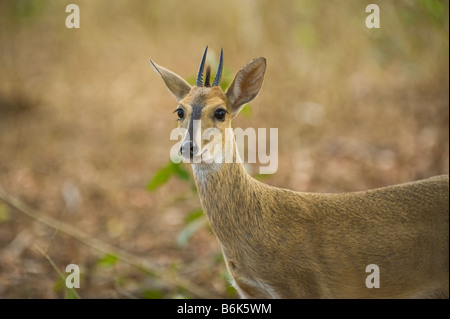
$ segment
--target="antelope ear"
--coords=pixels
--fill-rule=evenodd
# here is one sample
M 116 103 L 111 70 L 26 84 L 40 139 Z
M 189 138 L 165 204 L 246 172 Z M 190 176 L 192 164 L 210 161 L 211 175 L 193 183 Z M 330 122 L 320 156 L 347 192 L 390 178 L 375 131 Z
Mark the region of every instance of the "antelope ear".
M 154 63 L 150 58 L 150 62 L 154 68 L 163 79 L 167 87 L 177 100 L 178 101 L 182 99 L 190 92 L 191 86 L 182 78 L 176 74 Z
M 227 97 L 229 105 L 232 111 L 234 116 L 238 114 L 244 104 L 249 102 L 255 98 L 259 92 L 262 86 L 266 67 L 266 58 L 260 57 L 251 61 L 246 65 L 237 73 L 235 78 L 225 93 Z

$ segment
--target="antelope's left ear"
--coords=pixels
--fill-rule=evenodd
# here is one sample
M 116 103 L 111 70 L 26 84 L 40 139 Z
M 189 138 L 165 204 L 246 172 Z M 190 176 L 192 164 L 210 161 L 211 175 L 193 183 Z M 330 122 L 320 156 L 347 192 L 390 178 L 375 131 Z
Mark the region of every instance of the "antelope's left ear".
M 229 105 L 232 110 L 234 116 L 238 114 L 244 104 L 249 102 L 255 98 L 259 92 L 262 86 L 266 67 L 266 58 L 260 57 L 251 61 L 240 70 L 231 84 L 225 93 L 227 97 Z
M 178 101 L 184 98 L 191 90 L 191 86 L 182 78 L 176 74 L 154 63 L 150 58 L 150 62 L 154 68 L 160 75 L 164 81 L 167 87 L 177 100 Z

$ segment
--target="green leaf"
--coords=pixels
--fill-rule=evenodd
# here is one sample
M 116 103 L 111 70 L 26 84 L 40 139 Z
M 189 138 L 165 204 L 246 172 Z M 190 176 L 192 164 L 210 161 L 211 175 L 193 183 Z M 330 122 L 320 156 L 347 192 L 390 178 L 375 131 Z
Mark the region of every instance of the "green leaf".
M 255 173 L 257 174 L 253 174 L 252 177 L 259 181 L 260 181 L 271 176 L 270 174 L 263 174 Z
M 148 299 L 162 299 L 164 296 L 163 292 L 159 290 L 154 289 L 150 289 L 143 292 L 143 298 Z
M 75 288 L 65 288 L 65 297 L 63 298 L 68 299 L 80 299 L 80 297 L 76 292 L 74 289 Z
M 45 3 L 46 2 L 34 1 L 15 1 L 15 5 L 14 5 L 12 13 L 14 18 L 18 19 L 22 19 L 35 17 L 39 15 L 42 11 L 44 9 Z
M 217 252 L 214 256 L 214 262 L 218 264 L 220 264 L 224 263 L 224 257 L 222 253 L 223 252 L 218 251 L 220 252 Z
M 199 219 L 201 220 L 196 220 L 188 224 L 180 233 L 177 238 L 177 245 L 182 248 L 184 248 L 187 244 L 192 236 L 200 229 L 205 225 L 205 220 L 203 219 Z
M 59 277 L 55 282 L 53 285 L 53 291 L 56 292 L 61 292 L 65 287 L 66 289 L 65 282 L 65 278 L 63 277 Z
M 9 220 L 10 219 L 10 215 L 9 210 L 7 205 L 3 203 L 0 203 L 0 222 L 5 222 Z
M 313 48 L 316 46 L 317 40 L 317 35 L 315 30 L 311 25 L 303 24 L 298 28 L 297 36 L 298 34 L 298 39 L 301 46 L 307 48 Z
M 194 75 L 195 76 L 190 76 L 185 79 L 188 84 L 191 84 L 189 85 L 194 86 L 196 82 L 196 76 Z
M 428 14 L 435 22 L 442 23 L 445 21 L 446 15 L 446 11 L 445 6 L 442 1 L 434 0 L 422 0 L 418 2 L 421 6 L 425 8 L 425 10 Z
M 65 283 L 65 278 L 61 277 L 53 284 L 53 291 L 59 293 L 57 292 L 61 292 L 64 288 L 64 298 L 67 299 L 81 299 L 77 292 L 76 292 L 75 288 L 68 288 Z
M 152 179 L 148 184 L 147 186 L 147 190 L 152 191 L 164 184 L 168 181 L 170 177 L 173 173 L 172 162 L 171 162 L 166 166 L 158 170 Z
M 221 79 L 220 86 L 224 92 L 226 90 L 234 79 L 234 73 L 228 67 L 224 66 Z
M 164 167 L 158 170 L 154 176 L 151 180 L 147 185 L 147 191 L 153 191 L 159 187 L 163 185 L 169 180 L 172 175 L 174 175 L 183 180 L 188 181 L 192 181 L 189 173 L 186 169 L 181 166 L 181 163 L 174 163 L 170 160 L 169 163 Z
M 173 167 L 172 166 L 173 171 L 177 176 L 183 180 L 189 181 L 191 177 L 190 176 L 189 172 L 180 165 L 182 164 L 172 163 Z
M 240 113 L 241 114 L 244 116 L 250 116 L 252 114 L 252 110 L 250 106 L 250 104 L 245 104 L 242 109 Z
M 225 292 L 228 298 L 236 298 L 237 294 L 237 292 L 235 288 L 231 285 L 228 284 L 232 281 L 232 278 L 230 274 L 226 271 L 225 272 L 221 272 L 220 275 L 224 281 L 226 285 L 226 287 Z
M 106 254 L 103 258 L 98 261 L 97 264 L 100 267 L 104 267 L 104 268 L 112 266 L 117 263 L 117 261 L 120 259 L 116 256 L 111 254 Z
M 202 209 L 197 209 L 188 214 L 184 219 L 184 223 L 187 224 L 188 224 L 200 218 L 202 218 L 204 214 Z

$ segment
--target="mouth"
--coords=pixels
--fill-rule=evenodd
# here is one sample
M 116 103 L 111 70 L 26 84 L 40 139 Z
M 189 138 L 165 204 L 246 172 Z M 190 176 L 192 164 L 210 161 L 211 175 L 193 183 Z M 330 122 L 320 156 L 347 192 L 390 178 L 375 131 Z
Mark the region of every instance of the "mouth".
M 201 162 L 201 160 L 202 154 L 198 155 L 189 154 L 189 155 L 180 154 L 182 158 L 185 163 L 197 163 Z
M 188 163 L 192 163 L 196 164 L 201 163 L 208 163 L 206 162 L 211 158 L 212 160 L 215 156 L 208 154 L 208 150 L 209 151 L 215 146 L 212 146 L 212 147 L 208 144 L 201 148 L 201 152 L 197 154 L 191 154 L 190 152 L 188 156 L 181 154 L 182 158 Z M 210 161 L 213 162 L 213 160 Z

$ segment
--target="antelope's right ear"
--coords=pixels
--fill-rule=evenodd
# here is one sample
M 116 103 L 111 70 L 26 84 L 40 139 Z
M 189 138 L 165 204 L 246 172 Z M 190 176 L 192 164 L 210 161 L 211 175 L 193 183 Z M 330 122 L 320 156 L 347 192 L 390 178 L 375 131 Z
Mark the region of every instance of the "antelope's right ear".
M 225 94 L 226 94 L 230 106 L 232 110 L 232 117 L 236 116 L 242 108 L 244 104 L 249 102 L 255 98 L 259 92 L 262 86 L 266 67 L 266 58 L 261 57 L 251 61 L 246 65 L 236 74 L 235 78 L 228 88 Z
M 150 62 L 154 68 L 163 79 L 167 87 L 177 100 L 178 101 L 182 99 L 190 92 L 191 86 L 182 78 L 176 74 L 154 63 L 150 58 Z

